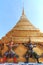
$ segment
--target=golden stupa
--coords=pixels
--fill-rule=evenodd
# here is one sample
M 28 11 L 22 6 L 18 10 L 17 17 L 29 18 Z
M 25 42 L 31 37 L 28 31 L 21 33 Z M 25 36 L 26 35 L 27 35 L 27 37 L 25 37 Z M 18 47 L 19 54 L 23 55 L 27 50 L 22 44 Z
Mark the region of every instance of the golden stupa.
M 18 62 L 20 61 L 23 62 L 25 61 L 25 57 L 24 59 L 23 56 L 26 52 L 27 51 L 26 47 L 21 44 L 24 43 L 25 43 L 29 41 L 29 36 L 30 38 L 32 43 L 37 44 L 37 47 L 33 49 L 38 55 L 41 55 L 43 52 L 43 33 L 41 33 L 39 29 L 38 29 L 32 24 L 31 23 L 27 18 L 24 12 L 24 8 L 22 14 L 22 16 L 20 18 L 20 19 L 17 23 L 13 28 L 12 30 L 7 33 L 4 37 L 3 36 L 1 40 L 4 44 L 4 49 L 2 51 L 3 55 L 5 53 L 8 48 L 6 46 L 7 43 L 12 40 L 13 42 L 14 40 L 14 44 L 19 44 L 19 46 L 13 51 L 17 52 L 15 53 L 19 55 Z M 36 62 L 36 60 L 35 60 L 31 58 L 30 57 L 30 62 Z M 39 61 L 42 62 L 43 62 L 43 58 L 39 58 Z

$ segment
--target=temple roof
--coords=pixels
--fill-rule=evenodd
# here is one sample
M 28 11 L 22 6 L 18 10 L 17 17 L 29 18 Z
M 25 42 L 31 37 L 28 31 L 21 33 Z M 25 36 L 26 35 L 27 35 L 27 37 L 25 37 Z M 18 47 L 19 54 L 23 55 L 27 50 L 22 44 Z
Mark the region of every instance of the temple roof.
M 21 16 L 19 21 L 18 21 L 16 25 L 13 29 L 16 30 L 39 30 L 32 24 L 31 23 L 27 18 L 25 14 L 24 10 L 23 8 L 22 15 L 23 16 Z
M 31 37 L 31 41 L 38 42 L 43 42 L 43 33 L 39 32 L 41 31 L 35 27 L 27 18 L 25 14 L 24 9 L 23 8 L 22 15 L 23 16 L 21 16 L 19 21 L 17 23 L 13 28 L 11 31 L 9 31 L 4 37 L 3 36 L 1 40 L 5 43 L 10 42 L 8 41 L 12 40 L 16 43 L 22 42 L 26 42 L 29 41 L 29 37 Z

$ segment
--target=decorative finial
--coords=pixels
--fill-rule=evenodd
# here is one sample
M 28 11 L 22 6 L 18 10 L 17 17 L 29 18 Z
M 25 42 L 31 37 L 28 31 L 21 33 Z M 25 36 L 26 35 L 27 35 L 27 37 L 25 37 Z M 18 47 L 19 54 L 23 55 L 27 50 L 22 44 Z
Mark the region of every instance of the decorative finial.
M 22 15 L 24 15 L 24 6 L 23 8 Z
M 22 9 L 22 14 L 21 18 L 26 18 L 26 16 L 24 10 L 24 1 L 23 4 L 23 9 L 22 7 L 23 11 Z
M 24 15 L 24 0 L 23 2 L 23 6 L 22 15 Z

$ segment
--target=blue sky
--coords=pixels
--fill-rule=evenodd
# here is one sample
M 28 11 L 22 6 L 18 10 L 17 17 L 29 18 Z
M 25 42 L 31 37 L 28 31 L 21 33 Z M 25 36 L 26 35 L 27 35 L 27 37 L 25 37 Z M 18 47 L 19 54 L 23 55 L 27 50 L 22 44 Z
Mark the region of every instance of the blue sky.
M 4 0 L 0 0 L 0 39 L 2 37 L 9 31 L 13 28 L 20 18 L 20 17 L 22 13 L 23 5 L 23 1 L 24 1 L 24 5 L 25 13 L 27 17 L 31 22 L 31 23 L 41 30 L 43 33 L 43 0 Z

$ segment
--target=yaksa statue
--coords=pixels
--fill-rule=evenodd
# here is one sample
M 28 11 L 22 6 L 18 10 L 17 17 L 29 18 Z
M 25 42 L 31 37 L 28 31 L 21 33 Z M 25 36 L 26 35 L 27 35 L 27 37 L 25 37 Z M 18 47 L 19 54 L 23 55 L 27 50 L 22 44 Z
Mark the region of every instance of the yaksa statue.
M 25 44 L 24 42 L 24 46 L 27 47 L 27 51 L 24 55 L 23 57 L 27 58 L 26 59 L 26 63 L 30 62 L 29 61 L 29 58 L 35 58 L 36 59 L 38 63 L 40 63 L 39 60 L 40 57 L 43 57 L 43 53 L 41 56 L 37 54 L 37 53 L 33 51 L 33 48 L 37 46 L 36 44 L 32 44 L 30 39 L 29 38 L 29 42 Z

